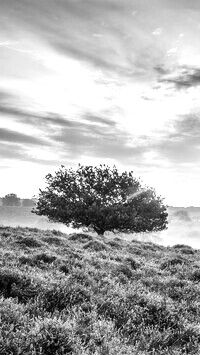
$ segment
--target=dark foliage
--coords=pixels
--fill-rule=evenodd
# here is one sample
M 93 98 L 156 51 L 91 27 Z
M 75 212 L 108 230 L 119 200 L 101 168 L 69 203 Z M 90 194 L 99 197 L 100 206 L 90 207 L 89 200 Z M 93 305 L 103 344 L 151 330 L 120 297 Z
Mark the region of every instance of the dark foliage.
M 55 222 L 60 222 L 75 228 L 86 227 L 102 235 L 107 231 L 136 232 L 143 232 L 160 231 L 166 228 L 167 222 L 167 212 L 162 199 L 156 196 L 155 191 L 149 188 L 142 188 L 140 181 L 133 177 L 133 172 L 124 172 L 120 174 L 115 166 L 111 170 L 108 166 L 102 165 L 100 167 L 84 166 L 80 166 L 77 170 L 61 168 L 55 175 L 48 174 L 46 177 L 47 186 L 45 190 L 40 190 L 39 198 L 36 207 L 33 212 L 37 214 L 46 216 L 51 220 Z
M 3 206 L 21 206 L 21 202 L 20 198 L 18 198 L 16 194 L 12 193 L 9 194 L 8 193 L 5 197 L 4 196 L 2 200 Z
M 1 269 L 0 272 L 0 294 L 6 298 L 13 297 L 13 298 L 17 297 L 19 301 L 25 303 L 30 299 L 34 298 L 37 294 L 37 290 L 36 286 L 32 284 L 31 279 L 22 274 L 19 274 L 8 269 Z
M 36 248 L 41 247 L 42 244 L 39 241 L 32 237 L 19 237 L 17 241 L 16 242 L 16 243 L 26 247 L 33 248 L 38 247 Z

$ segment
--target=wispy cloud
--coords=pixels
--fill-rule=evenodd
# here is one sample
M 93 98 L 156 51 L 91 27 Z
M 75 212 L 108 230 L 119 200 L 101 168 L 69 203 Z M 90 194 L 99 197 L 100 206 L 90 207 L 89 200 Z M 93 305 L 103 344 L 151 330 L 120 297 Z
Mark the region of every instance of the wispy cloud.
M 0 128 L 0 142 L 12 142 L 26 144 L 30 145 L 49 146 L 49 142 L 46 141 L 42 139 L 36 138 L 38 137 L 29 136 L 25 134 L 7 129 L 4 128 Z
M 159 81 L 160 82 L 174 85 L 174 86 L 177 90 L 188 89 L 194 87 L 196 87 L 200 85 L 200 67 L 185 66 L 181 65 L 170 72 L 158 67 L 156 69 L 159 73 L 161 75 Z
M 162 139 L 158 139 L 156 142 L 152 142 L 151 149 L 157 152 L 160 159 L 166 160 L 171 164 L 171 168 L 176 169 L 182 165 L 184 166 L 186 163 L 197 164 L 200 160 L 200 114 L 187 114 L 177 118 L 173 123 L 172 127 L 171 132 L 166 132 Z
M 10 167 L 10 161 L 23 162 L 32 163 L 40 165 L 55 166 L 57 165 L 57 160 L 51 159 L 42 159 L 42 158 L 38 156 L 36 157 L 31 154 L 31 151 L 28 150 L 27 147 L 23 146 L 23 144 L 19 143 L 4 142 L 0 142 L 0 157 L 2 161 L 6 161 L 8 165 L 7 164 L 7 168 Z
M 9 118 L 12 117 L 17 122 L 25 126 L 36 127 L 40 130 L 40 138 L 37 136 L 30 135 L 17 131 L 13 131 L 8 128 L 0 128 L 0 141 L 9 144 L 8 157 L 21 157 L 23 154 L 25 160 L 30 153 L 27 153 L 26 148 L 32 145 L 36 147 L 48 147 L 49 154 L 57 152 L 58 161 L 63 161 L 69 158 L 78 159 L 85 156 L 104 159 L 108 158 L 119 162 L 128 164 L 133 163 L 143 156 L 148 150 L 148 137 L 133 137 L 127 130 L 113 119 L 104 115 L 98 115 L 88 112 L 82 113 L 78 119 L 53 113 L 44 112 L 32 112 L 20 107 L 21 102 L 18 102 L 18 107 L 14 107 L 14 102 L 16 106 L 17 98 L 3 91 L 0 94 L 0 116 Z M 6 158 L 6 151 L 3 149 L 2 153 Z M 10 145 L 11 142 L 15 142 L 15 146 Z M 12 155 L 12 148 L 16 150 Z M 41 161 L 40 156 L 37 161 Z M 16 153 L 19 148 L 19 154 Z M 31 162 L 33 160 L 29 155 Z

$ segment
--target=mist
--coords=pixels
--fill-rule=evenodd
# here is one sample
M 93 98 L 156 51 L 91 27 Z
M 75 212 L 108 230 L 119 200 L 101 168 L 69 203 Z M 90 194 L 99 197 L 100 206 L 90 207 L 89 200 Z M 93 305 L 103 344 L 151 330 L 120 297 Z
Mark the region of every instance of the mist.
M 148 233 L 140 234 L 139 239 L 142 240 L 149 241 L 167 246 L 171 246 L 177 244 L 185 244 L 197 249 L 200 249 L 200 208 L 192 208 L 170 208 L 168 212 L 169 213 L 168 220 L 168 228 L 162 232 L 154 233 Z M 183 212 L 182 214 L 177 213 L 179 212 Z
M 200 208 L 175 208 L 171 207 L 168 212 L 168 229 L 161 232 L 147 233 L 139 233 L 131 234 L 119 233 L 118 236 L 124 239 L 137 239 L 142 241 L 151 242 L 167 246 L 171 246 L 177 244 L 185 244 L 197 249 L 200 249 Z M 53 223 L 48 221 L 47 217 L 41 216 L 31 213 L 32 207 L 22 207 L 0 206 L 0 225 L 5 226 L 18 227 L 16 226 L 35 228 L 52 230 L 54 229 L 69 234 L 73 232 L 82 231 L 82 229 L 77 230 L 68 227 L 60 223 Z M 109 236 L 113 236 L 113 233 L 105 233 Z

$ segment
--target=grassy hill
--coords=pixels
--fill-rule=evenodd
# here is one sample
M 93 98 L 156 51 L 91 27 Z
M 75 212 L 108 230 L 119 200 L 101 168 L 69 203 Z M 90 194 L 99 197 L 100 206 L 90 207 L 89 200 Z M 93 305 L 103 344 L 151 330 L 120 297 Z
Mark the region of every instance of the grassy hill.
M 34 228 L 24 228 L 0 227 L 0 317 L 0 354 L 33 355 L 61 355 L 68 354 L 87 355 L 91 354 L 102 355 L 193 354 L 200 354 L 200 251 L 184 245 L 176 245 L 172 247 L 166 247 L 134 240 L 130 242 L 117 238 L 103 238 L 82 234 L 67 235 L 57 231 L 44 231 Z

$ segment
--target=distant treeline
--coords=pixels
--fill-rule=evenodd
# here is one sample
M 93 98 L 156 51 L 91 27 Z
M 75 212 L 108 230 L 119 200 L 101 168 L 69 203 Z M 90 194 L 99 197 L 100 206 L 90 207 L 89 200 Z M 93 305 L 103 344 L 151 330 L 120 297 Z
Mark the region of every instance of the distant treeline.
M 23 207 L 34 207 L 35 203 L 36 203 L 36 199 L 32 198 L 32 199 L 27 198 L 23 199 L 19 198 L 16 194 L 12 193 L 6 195 L 5 196 L 0 198 L 0 206 L 6 206 Z

